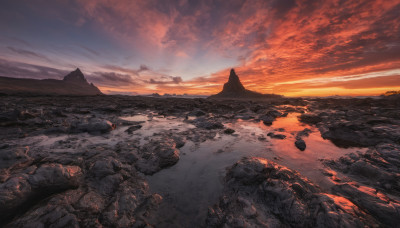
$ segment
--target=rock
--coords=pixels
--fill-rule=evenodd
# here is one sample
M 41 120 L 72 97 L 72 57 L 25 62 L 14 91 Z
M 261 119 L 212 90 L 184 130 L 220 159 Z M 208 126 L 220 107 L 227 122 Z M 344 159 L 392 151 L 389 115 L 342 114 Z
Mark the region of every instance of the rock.
M 184 146 L 186 142 L 186 138 L 177 136 L 174 136 L 172 137 L 175 142 L 176 146 L 177 149 L 178 147 L 178 149 Z
M 244 158 L 228 169 L 225 181 L 223 195 L 218 203 L 209 209 L 206 223 L 208 227 L 265 227 L 363 227 L 378 223 L 372 217 L 366 214 L 354 204 L 342 197 L 324 193 L 306 179 L 301 177 L 299 173 L 265 159 L 259 158 Z
M 310 129 L 306 128 L 304 130 L 297 132 L 296 137 L 296 139 L 300 139 L 304 137 L 308 137 L 309 135 L 312 131 Z
M 275 121 L 275 117 L 268 115 L 262 115 L 264 116 L 260 116 L 259 118 L 262 122 L 263 121 L 264 124 L 268 126 L 272 125 L 273 121 Z
M 98 133 L 96 132 L 105 133 L 115 129 L 116 127 L 114 123 L 113 125 L 110 121 L 104 120 L 99 120 L 101 121 L 96 120 L 94 121 L 90 121 L 88 127 L 87 126 L 87 131 L 90 133 Z
M 90 174 L 97 178 L 102 178 L 109 175 L 115 174 L 116 172 L 117 171 L 121 169 L 121 163 L 113 158 L 109 157 L 101 160 L 97 160 L 92 166 L 89 171 L 90 171 Z
M 20 110 L 16 109 L 13 109 L 15 110 L 0 113 L 0 123 L 3 123 L 0 125 L 4 125 L 8 122 L 15 121 L 19 120 L 18 119 L 21 115 L 22 114 Z
M 195 126 L 199 128 L 203 128 L 209 130 L 216 129 L 220 129 L 224 128 L 224 125 L 221 123 L 214 120 L 210 120 L 199 118 L 201 119 L 197 119 L 195 123 Z
M 285 139 L 286 137 L 286 135 L 280 134 L 276 134 L 272 132 L 270 132 L 266 135 L 268 136 L 275 139 Z
M 235 130 L 228 128 L 224 130 L 224 133 L 227 134 L 232 134 L 236 131 Z
M 171 166 L 178 162 L 179 158 L 179 151 L 176 147 L 176 143 L 173 139 L 163 138 L 159 140 L 152 140 L 141 148 L 141 150 L 139 153 L 141 157 L 136 164 L 137 169 L 145 174 L 151 175 L 163 168 Z
M 101 195 L 95 191 L 90 191 L 85 194 L 82 197 L 77 204 L 79 208 L 87 212 L 96 213 L 100 213 L 103 208 L 104 210 L 105 205 L 105 201 Z
M 200 110 L 195 110 L 190 112 L 189 112 L 188 116 L 194 116 L 198 117 L 206 115 L 206 113 L 204 111 Z
M 142 126 L 140 125 L 136 125 L 129 127 L 125 132 L 129 133 L 127 134 L 132 134 L 133 132 L 142 128 Z
M 260 135 L 260 137 L 259 135 L 257 139 L 260 141 L 266 141 L 267 140 L 265 136 L 264 135 Z
M 270 116 L 275 118 L 280 117 L 283 115 L 282 113 L 276 110 L 271 110 L 269 111 L 268 111 L 266 115 Z
M 44 164 L 36 169 L 33 174 L 25 174 L 13 176 L 0 185 L 0 220 L 5 219 L 10 219 L 15 212 L 26 208 L 22 207 L 29 207 L 30 200 L 36 200 L 43 199 L 53 194 L 69 189 L 77 188 L 79 185 L 79 181 L 82 175 L 81 169 L 76 166 L 64 166 L 57 164 Z
M 254 116 L 250 114 L 238 114 L 240 115 L 235 115 L 236 120 L 237 119 L 246 120 L 254 119 Z
M 328 160 L 324 161 L 325 165 L 333 169 L 349 175 L 356 180 L 360 182 L 378 189 L 384 189 L 393 194 L 400 195 L 400 168 L 400 146 L 393 144 L 381 144 L 373 148 L 369 149 L 366 153 L 349 154 L 336 160 Z M 388 190 L 387 186 L 391 186 Z
M 93 119 L 86 123 L 75 123 L 71 124 L 70 132 L 75 133 L 87 132 L 91 134 L 98 134 L 110 132 L 116 128 L 116 125 L 110 122 L 110 121 L 99 119 Z
M 352 121 L 343 122 L 331 123 L 326 130 L 320 130 L 323 138 L 331 140 L 334 144 L 341 147 L 358 146 L 364 146 L 364 147 L 376 145 L 380 143 L 387 143 L 398 142 L 400 139 L 400 130 L 394 129 L 392 124 L 390 127 L 381 126 L 377 127 L 376 126 L 372 127 L 367 124 L 363 121 L 362 122 Z
M 76 166 L 63 166 L 59 164 L 44 164 L 37 169 L 34 174 L 29 176 L 28 180 L 31 185 L 33 189 L 48 189 L 54 191 L 64 190 L 65 189 L 77 187 L 79 186 L 79 179 L 82 174 L 81 169 Z
M 295 141 L 295 145 L 299 150 L 304 151 L 306 148 L 306 144 L 304 140 L 300 139 L 299 139 Z
M 379 221 L 388 226 L 393 227 L 397 226 L 400 221 L 400 202 L 391 202 L 388 197 L 383 194 L 378 192 L 374 189 L 368 187 L 362 186 L 358 187 L 352 184 L 344 183 L 346 184 L 339 184 L 333 187 L 333 191 L 337 193 L 345 196 L 364 210 L 368 211 L 372 215 Z
M 29 213 L 25 216 L 18 219 L 10 223 L 8 227 L 47 227 L 50 223 L 50 227 L 55 227 L 59 228 L 63 227 L 80 228 L 77 216 L 71 213 L 71 208 L 67 206 L 58 206 L 53 204 L 46 207 L 41 207 L 36 209 Z
M 30 156 L 28 155 L 29 147 L 23 147 L 11 146 L 7 144 L 7 146 L 4 145 L 0 150 L 0 171 L 3 169 L 9 168 L 13 166 L 20 165 L 28 162 L 32 160 Z
M 303 114 L 299 116 L 299 120 L 304 123 L 311 124 L 316 124 L 322 121 L 321 117 L 317 116 L 319 115 L 307 114 Z

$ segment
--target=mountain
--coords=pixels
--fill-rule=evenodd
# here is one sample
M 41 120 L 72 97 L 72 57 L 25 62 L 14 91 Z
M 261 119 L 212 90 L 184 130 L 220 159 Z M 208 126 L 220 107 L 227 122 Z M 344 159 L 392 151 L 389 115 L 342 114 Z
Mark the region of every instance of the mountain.
M 102 93 L 98 88 L 91 83 L 88 82 L 78 67 L 75 71 L 73 71 L 64 77 L 63 80 L 47 79 L 40 80 L 34 79 L 16 78 L 4 77 L 0 77 L 0 93 L 14 95 L 14 94 L 25 95 L 101 95 Z
M 234 69 L 231 69 L 228 82 L 224 84 L 223 89 L 221 92 L 215 95 L 210 96 L 209 98 L 219 99 L 220 98 L 278 98 L 283 96 L 272 94 L 263 94 L 252 91 L 245 89 L 245 88 L 240 81 L 239 77 L 235 73 Z
M 82 72 L 81 72 L 79 68 L 78 68 L 74 71 L 73 71 L 67 75 L 63 78 L 63 81 L 67 82 L 83 84 L 88 84 L 88 83 Z

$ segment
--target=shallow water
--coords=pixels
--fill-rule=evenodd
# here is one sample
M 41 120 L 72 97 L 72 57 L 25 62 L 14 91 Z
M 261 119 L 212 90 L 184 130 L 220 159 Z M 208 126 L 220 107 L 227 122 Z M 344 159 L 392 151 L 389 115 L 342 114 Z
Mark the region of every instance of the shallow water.
M 218 135 L 213 139 L 197 145 L 189 141 L 181 150 L 181 157 L 177 164 L 148 177 L 151 192 L 160 194 L 164 199 L 158 211 L 153 218 L 153 223 L 159 227 L 199 227 L 204 226 L 208 207 L 217 202 L 223 190 L 223 180 L 227 168 L 245 156 L 254 156 L 266 158 L 298 171 L 317 185 L 326 190 L 334 183 L 321 172 L 322 165 L 319 159 L 337 158 L 347 153 L 366 150 L 357 148 L 339 148 L 327 140 L 322 139 L 318 129 L 301 123 L 297 119 L 298 113 L 292 113 L 285 117 L 279 118 L 269 127 L 260 122 L 238 120 L 224 125 L 235 130 L 235 135 Z M 306 128 L 313 130 L 308 137 L 304 137 L 307 147 L 305 151 L 298 150 L 294 145 L 296 133 Z M 268 138 L 267 133 L 284 127 L 284 132 L 275 132 L 288 136 L 284 140 Z M 265 142 L 258 139 L 261 135 L 265 137 Z
M 297 120 L 298 113 L 291 113 L 286 117 L 278 118 L 271 126 L 267 126 L 262 123 L 251 120 L 231 120 L 223 125 L 236 131 L 233 135 L 217 134 L 215 138 L 198 144 L 188 141 L 180 150 L 180 160 L 176 165 L 160 171 L 152 176 L 147 176 L 151 193 L 159 193 L 164 199 L 156 213 L 152 215 L 149 221 L 158 227 L 204 227 L 208 207 L 216 203 L 221 195 L 223 188 L 223 179 L 226 173 L 226 169 L 245 156 L 254 156 L 266 158 L 297 171 L 328 192 L 333 183 L 329 177 L 323 175 L 321 171 L 323 167 L 320 159 L 334 159 L 348 153 L 367 150 L 358 148 L 339 148 L 329 141 L 322 138 L 317 128 L 301 123 Z M 139 142 L 141 146 L 146 143 L 154 136 L 162 132 L 167 131 L 173 134 L 185 131 L 196 127 L 182 118 L 157 116 L 150 112 L 148 112 L 132 116 L 125 116 L 120 118 L 129 121 L 139 121 L 142 128 L 130 135 L 124 131 L 130 126 L 119 126 L 108 134 L 98 135 L 92 135 L 85 133 L 71 135 L 49 136 L 44 135 L 25 138 L 22 144 L 49 149 L 53 152 L 74 152 L 91 145 L 106 145 L 110 148 L 120 142 Z M 296 133 L 307 128 L 313 130 L 308 137 L 304 137 L 307 147 L 305 151 L 298 150 L 294 145 Z M 272 139 L 266 135 L 270 132 L 286 135 L 286 139 Z M 73 147 L 65 147 L 58 142 L 68 140 Z

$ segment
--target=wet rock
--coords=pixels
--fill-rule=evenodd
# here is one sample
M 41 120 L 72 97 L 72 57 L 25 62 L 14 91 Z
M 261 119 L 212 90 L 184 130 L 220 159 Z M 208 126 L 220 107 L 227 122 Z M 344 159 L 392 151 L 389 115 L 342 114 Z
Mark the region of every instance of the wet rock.
M 304 151 L 306 149 L 306 145 L 305 141 L 301 139 L 297 139 L 295 142 L 295 145 L 299 150 Z
M 235 115 L 236 120 L 237 119 L 246 120 L 254 119 L 254 116 L 250 114 L 238 114 L 240 115 Z
M 225 181 L 223 195 L 220 199 L 219 203 L 209 209 L 206 223 L 208 227 L 293 227 L 362 227 L 377 223 L 372 217 L 367 215 L 354 204 L 342 197 L 323 193 L 315 186 L 307 180 L 303 178 L 296 172 L 285 167 L 265 159 L 259 158 L 244 158 L 228 169 Z
M 129 127 L 126 131 L 128 134 L 132 134 L 133 132 L 138 130 L 142 128 L 142 126 L 140 125 L 136 125 Z
M 17 109 L 13 109 L 15 110 L 0 113 L 0 121 L 1 125 L 7 125 L 8 122 L 17 121 L 18 119 L 21 115 L 21 111 Z
M 235 130 L 228 128 L 224 130 L 224 133 L 227 134 L 232 134 L 236 131 Z
M 96 120 L 94 121 L 89 122 L 89 124 L 87 128 L 87 131 L 90 133 L 97 133 L 95 132 L 105 133 L 115 129 L 116 126 L 109 121 L 105 120 L 99 120 L 101 121 Z
M 204 111 L 200 110 L 195 110 L 190 112 L 189 112 L 188 116 L 194 116 L 198 117 L 206 115 L 206 113 Z
M 76 123 L 76 122 L 71 124 L 70 131 L 73 133 L 87 132 L 91 134 L 98 134 L 110 132 L 116 128 L 115 124 L 111 123 L 110 121 L 98 119 L 93 119 L 86 123 Z
M 392 227 L 399 223 L 399 213 L 400 203 L 397 197 L 400 196 L 400 146 L 395 144 L 381 144 L 363 153 L 352 153 L 335 160 L 325 160 L 324 164 L 335 170 L 343 173 L 347 175 L 348 182 L 334 186 L 333 189 L 336 193 L 344 196 L 364 210 L 371 214 L 379 221 L 387 226 Z M 393 199 L 390 195 L 396 196 Z
M 67 206 L 62 206 L 50 205 L 46 207 L 41 207 L 32 211 L 25 216 L 18 219 L 12 222 L 5 227 L 45 227 L 50 225 L 50 227 L 63 227 L 80 228 L 79 223 L 76 215 L 70 212 L 74 209 Z
M 150 194 L 143 172 L 153 173 L 174 163 L 177 159 L 174 152 L 166 154 L 165 159 L 154 149 L 159 141 L 174 141 L 175 149 L 184 145 L 187 139 L 196 146 L 207 140 L 219 140 L 214 137 L 223 131 L 223 121 L 232 122 L 237 118 L 248 119 L 265 115 L 270 117 L 266 124 L 272 124 L 274 119 L 285 116 L 277 112 L 304 112 L 305 107 L 273 107 L 282 104 L 307 106 L 308 115 L 318 116 L 322 121 L 314 121 L 324 137 L 333 141 L 339 145 L 341 140 L 348 140 L 348 145 L 375 146 L 366 153 L 354 153 L 334 161 L 330 167 L 338 173 L 342 186 L 335 188 L 334 195 L 312 190 L 291 172 L 282 167 L 279 172 L 272 168 L 243 168 L 241 172 L 255 174 L 230 176 L 225 184 L 226 190 L 219 205 L 210 209 L 210 225 L 227 224 L 231 226 L 248 227 L 289 227 L 293 226 L 332 227 L 396 226 L 385 214 L 395 217 L 393 208 L 397 208 L 400 185 L 399 175 L 400 160 L 398 156 L 400 105 L 399 101 L 356 99 L 318 99 L 298 100 L 289 98 L 279 101 L 259 101 L 187 99 L 116 96 L 89 97 L 16 97 L 11 96 L 0 99 L 2 117 L 10 115 L 6 121 L 0 121 L 0 133 L 1 143 L 0 150 L 0 187 L 0 209 L 5 208 L 1 215 L 1 227 L 150 227 L 146 219 L 161 200 L 160 196 Z M 110 127 L 89 132 L 93 135 L 81 134 L 72 136 L 68 133 L 88 132 L 89 123 L 106 120 L 116 124 L 131 127 L 142 123 L 122 120 L 118 117 L 139 113 L 156 112 L 182 119 L 193 110 L 207 111 L 206 115 L 200 116 L 197 121 L 185 120 L 186 124 L 207 121 L 220 123 L 219 127 L 186 129 L 182 131 L 175 126 L 165 132 L 159 132 L 139 138 L 137 133 L 131 135 L 118 131 L 100 136 L 92 136 L 109 132 Z M 35 178 L 36 170 L 55 163 L 63 167 L 79 167 L 82 173 L 76 184 L 68 182 L 63 178 L 48 178 L 48 170 Z M 295 137 L 303 140 L 307 135 L 299 132 Z M 333 170 L 329 178 L 339 181 Z M 264 136 L 254 133 L 253 137 L 265 140 Z M 24 205 L 14 209 L 2 205 Z M 380 200 L 364 197 L 365 192 Z M 29 153 L 25 149 L 16 145 L 30 146 Z M 275 157 L 276 162 L 285 159 Z M 18 113 L 11 113 L 16 110 L 23 110 Z M 45 187 L 37 189 L 38 184 Z M 16 147 L 23 149 L 15 152 Z M 31 178 L 35 188 L 30 183 Z M 364 187 L 372 189 L 367 191 Z
M 0 150 L 0 171 L 3 169 L 12 167 L 13 166 L 20 165 L 28 162 L 32 160 L 28 154 L 29 148 L 30 147 L 23 147 L 11 146 L 7 144 L 4 144 Z
M 303 114 L 299 116 L 299 120 L 304 123 L 311 124 L 316 124 L 322 121 L 321 117 L 317 116 L 319 115 L 307 114 Z
M 176 147 L 176 142 L 172 139 L 165 138 L 158 140 L 152 140 L 141 148 L 141 151 L 138 152 L 141 156 L 136 165 L 137 169 L 145 174 L 153 174 L 163 168 L 171 166 L 178 162 L 180 156 L 179 151 Z
M 105 201 L 103 196 L 95 191 L 89 191 L 81 197 L 81 198 L 77 204 L 77 207 L 87 212 L 94 213 L 100 213 L 103 208 L 104 210 L 105 205 Z
M 13 176 L 0 185 L 0 219 L 10 219 L 15 212 L 19 210 L 25 210 L 26 208 L 32 206 L 28 203 L 32 200 L 36 201 L 51 195 L 68 189 L 79 187 L 79 181 L 82 175 L 81 168 L 74 166 L 64 166 L 57 164 L 44 164 L 35 170 L 33 174 L 25 174 Z
M 345 196 L 361 208 L 367 211 L 376 218 L 380 222 L 391 227 L 394 227 L 398 225 L 400 221 L 400 203 L 391 201 L 387 196 L 379 192 L 374 189 L 364 186 L 356 186 L 352 184 L 344 183 L 346 184 L 339 184 L 333 187 L 333 191 L 337 193 Z
M 172 137 L 175 142 L 176 146 L 177 149 L 178 147 L 178 149 L 184 146 L 186 142 L 186 138 L 184 137 L 174 136 Z
M 199 118 L 201 119 L 197 119 L 195 123 L 195 126 L 199 128 L 202 128 L 210 130 L 213 129 L 220 129 L 224 128 L 224 125 L 222 123 L 218 122 L 215 120 L 210 120 Z
M 310 129 L 306 128 L 304 130 L 297 132 L 296 137 L 296 139 L 300 139 L 304 137 L 308 137 L 309 135 L 312 131 Z
M 110 175 L 108 175 L 100 179 L 96 179 L 91 183 L 89 183 L 89 186 L 93 187 L 91 188 L 96 188 L 97 191 L 103 195 L 110 196 L 112 196 L 116 192 L 120 185 L 123 181 L 123 177 L 122 174 L 118 173 Z
M 264 124 L 268 126 L 272 125 L 273 121 L 275 121 L 276 118 L 272 116 L 268 115 L 262 115 L 264 116 L 260 116 L 259 118 L 262 122 L 263 121 Z
M 275 118 L 280 117 L 284 114 L 279 111 L 275 110 L 270 110 L 272 111 L 268 111 L 266 115 L 271 116 Z
M 90 173 L 95 177 L 98 178 L 102 178 L 109 175 L 115 174 L 116 172 L 117 171 L 121 169 L 121 163 L 118 161 L 114 159 L 109 157 L 109 158 L 98 160 L 94 163 L 90 169 Z
M 266 135 L 268 136 L 275 139 L 285 139 L 286 137 L 286 135 L 280 134 L 276 134 L 272 132 L 270 132 Z
M 369 149 L 366 153 L 349 154 L 336 160 L 328 160 L 324 161 L 324 164 L 333 169 L 347 174 L 356 180 L 370 186 L 387 191 L 393 194 L 400 195 L 400 146 L 395 144 L 381 144 L 373 148 Z
M 34 174 L 29 176 L 28 180 L 31 185 L 33 189 L 50 189 L 61 190 L 69 188 L 78 187 L 79 185 L 79 179 L 82 174 L 81 169 L 76 166 L 63 166 L 59 164 L 44 164 L 37 169 Z
M 400 139 L 400 132 L 399 127 L 395 129 L 393 125 L 389 126 L 379 126 L 372 127 L 363 122 L 358 122 L 354 121 L 352 122 L 349 121 L 345 122 L 331 123 L 326 129 L 320 128 L 321 134 L 323 138 L 331 140 L 334 143 L 339 146 L 345 147 L 352 146 L 373 146 L 383 142 L 389 143 L 392 142 L 398 142 Z
M 264 135 L 260 135 L 260 137 L 259 135 L 257 139 L 260 141 L 266 141 L 267 140 L 265 136 Z

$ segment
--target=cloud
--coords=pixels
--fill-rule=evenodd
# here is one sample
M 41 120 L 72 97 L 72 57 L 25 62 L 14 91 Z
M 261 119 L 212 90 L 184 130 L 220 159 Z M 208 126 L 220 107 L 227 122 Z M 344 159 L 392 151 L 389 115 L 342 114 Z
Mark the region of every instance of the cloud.
M 149 67 L 143 64 L 141 64 L 139 69 L 138 72 L 147 71 L 151 70 L 150 69 Z
M 78 44 L 78 46 L 91 54 L 95 56 L 100 56 L 101 54 L 99 52 L 87 47 L 83 45 Z
M 383 0 L 369 1 L 350 0 L 346 1 L 280 0 L 234 0 L 230 1 L 218 0 L 189 1 L 181 0 L 164 1 L 158 0 L 140 1 L 122 0 L 118 1 L 102 0 L 76 1 L 55 1 L 45 6 L 43 10 L 45 14 L 54 16 L 59 14 L 58 19 L 69 23 L 78 29 L 88 29 L 104 36 L 112 45 L 106 43 L 96 44 L 96 48 L 104 45 L 104 49 L 95 49 L 79 44 L 81 48 L 92 55 L 99 57 L 102 52 L 101 60 L 91 78 L 103 86 L 113 87 L 130 85 L 132 90 L 142 91 L 157 90 L 162 93 L 174 90 L 185 92 L 209 94 L 218 92 L 228 77 L 230 68 L 234 66 L 244 85 L 250 89 L 265 93 L 278 91 L 289 94 L 291 87 L 295 92 L 302 89 L 295 84 L 314 89 L 303 81 L 322 81 L 318 86 L 335 86 L 345 89 L 358 88 L 362 85 L 369 89 L 374 83 L 359 83 L 381 79 L 394 84 L 393 77 L 376 76 L 376 79 L 360 78 L 356 80 L 342 81 L 336 79 L 357 75 L 383 72 L 400 69 L 400 24 L 398 17 L 400 2 Z M 119 61 L 108 54 L 114 45 L 131 54 L 132 58 Z M 18 55 L 40 58 L 40 54 L 25 49 L 17 48 L 10 44 L 9 50 Z M 167 75 L 160 71 L 163 68 L 173 69 Z M 69 7 L 73 8 L 65 12 L 59 10 Z M 381 82 L 379 86 L 391 84 Z M 113 53 L 113 57 L 120 53 Z M 151 68 L 142 64 L 149 64 Z
M 47 61 L 51 61 L 50 59 L 45 56 L 32 51 L 27 50 L 19 48 L 11 47 L 13 46 L 8 46 L 7 48 L 13 52 L 18 54 L 21 55 L 28 57 L 33 57 L 43 59 Z
M 167 76 L 169 77 L 164 76 L 163 79 L 164 80 L 160 80 L 150 79 L 149 83 L 152 84 L 178 84 L 182 82 L 183 81 L 181 77 L 177 77 Z
M 113 72 L 95 72 L 87 75 L 87 78 L 94 83 L 98 85 L 106 85 L 110 87 L 128 86 L 138 85 L 137 84 L 131 76 L 127 74 L 121 74 Z
M 21 78 L 26 78 L 45 79 L 50 78 L 57 79 L 61 79 L 69 72 L 67 71 L 50 67 L 36 65 L 12 61 L 5 60 L 0 58 L 0 74 L 1 76 Z

